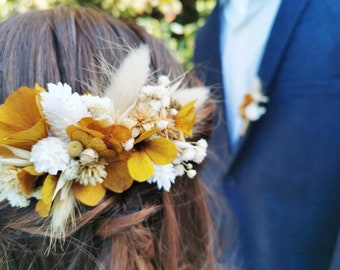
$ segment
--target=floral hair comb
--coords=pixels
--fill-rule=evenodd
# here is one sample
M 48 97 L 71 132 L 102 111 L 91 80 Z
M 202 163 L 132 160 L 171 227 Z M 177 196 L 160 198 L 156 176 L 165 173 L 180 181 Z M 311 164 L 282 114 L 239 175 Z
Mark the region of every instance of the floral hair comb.
M 159 189 L 169 191 L 177 176 L 186 175 L 192 179 L 197 172 L 193 169 L 193 163 L 200 164 L 206 156 L 207 142 L 203 139 L 196 141 L 189 141 L 195 121 L 195 107 L 200 107 L 208 97 L 208 89 L 201 87 L 193 89 L 179 89 L 180 81 L 170 83 L 168 76 L 161 76 L 156 84 L 148 85 L 150 57 L 148 47 L 144 45 L 132 50 L 116 71 L 112 73 L 110 84 L 100 95 L 72 93 L 71 87 L 66 84 L 47 84 L 48 91 L 37 84 L 34 89 L 23 87 L 11 94 L 0 108 L 0 201 L 8 200 L 12 207 L 27 207 L 33 197 L 37 200 L 35 210 L 42 217 L 49 217 L 51 232 L 63 235 L 68 219 L 73 219 L 77 201 L 88 206 L 95 206 L 102 200 L 108 190 L 121 193 L 130 188 L 134 181 L 156 183 Z

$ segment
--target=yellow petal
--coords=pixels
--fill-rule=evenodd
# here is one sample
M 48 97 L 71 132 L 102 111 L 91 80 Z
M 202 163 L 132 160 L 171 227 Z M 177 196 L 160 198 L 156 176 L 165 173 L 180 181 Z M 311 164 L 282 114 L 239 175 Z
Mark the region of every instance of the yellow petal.
M 160 131 L 160 129 L 159 128 L 155 128 L 150 130 L 149 130 L 143 133 L 135 140 L 135 144 L 136 144 L 148 138 L 152 135 Z
M 170 163 L 176 158 L 177 154 L 178 151 L 176 146 L 171 140 L 164 138 L 156 138 L 154 139 L 146 142 L 145 148 L 144 149 L 145 151 L 153 162 L 158 165 L 165 165 Z
M 113 149 L 117 152 L 121 152 L 123 149 L 121 143 L 126 141 L 131 138 L 131 131 L 127 127 L 120 125 L 112 125 L 105 128 L 100 121 L 97 121 L 92 118 L 87 117 L 82 119 L 78 123 L 78 127 L 83 131 L 93 136 L 93 137 L 97 137 L 103 140 L 106 144 L 108 148 Z
M 117 152 L 121 152 L 123 151 L 122 142 L 127 142 L 125 141 L 129 140 L 132 136 L 131 130 L 126 127 L 121 125 L 112 125 L 107 128 L 106 129 L 104 140 L 108 144 L 110 148 L 112 148 Z
M 96 206 L 104 197 L 106 193 L 106 189 L 104 188 L 102 184 L 97 183 L 97 185 L 96 186 L 90 185 L 85 186 L 78 183 L 74 183 L 72 186 L 72 189 L 76 198 L 82 203 L 88 206 Z
M 46 123 L 44 119 L 40 119 L 34 126 L 26 130 L 14 133 L 5 138 L 1 139 L 0 140 L 0 144 L 3 144 L 13 146 L 22 149 L 27 150 L 31 150 L 31 147 L 37 142 L 43 138 L 47 137 L 48 135 L 47 127 Z M 2 129 L 1 125 L 0 127 L 0 131 Z
M 42 197 L 37 203 L 35 209 L 38 214 L 43 217 L 47 217 L 49 214 L 51 208 L 53 195 L 57 184 L 58 177 L 54 175 L 49 174 L 45 179 L 43 184 L 42 191 Z
M 21 188 L 26 195 L 29 195 L 31 192 L 33 186 L 38 176 L 42 175 L 44 173 L 37 173 L 34 168 L 34 166 L 29 166 L 24 168 L 18 173 L 17 177 L 18 177 Z
M 240 106 L 240 109 L 241 115 L 243 119 L 247 119 L 245 112 L 246 109 L 248 105 L 252 103 L 254 101 L 253 97 L 249 94 L 246 94 L 244 98 L 243 102 Z
M 88 144 L 91 141 L 92 137 L 86 133 L 80 130 L 75 126 L 73 125 L 71 125 L 66 128 L 66 130 L 67 134 L 71 140 L 76 141 L 77 141 L 81 142 L 84 146 Z
M 143 182 L 150 178 L 154 173 L 154 169 L 151 161 L 149 157 L 146 152 L 142 151 L 135 151 L 130 158 L 127 163 L 129 172 L 132 178 L 139 182 Z
M 0 156 L 3 157 L 13 156 L 13 152 L 8 149 L 8 148 L 0 146 Z
M 41 95 L 37 95 L 36 98 L 36 103 L 41 115 L 43 115 L 42 110 L 42 108 L 41 103 L 42 99 Z M 35 83 L 35 87 L 34 87 L 39 93 L 46 92 L 46 89 L 42 87 L 37 83 Z
M 10 95 L 6 100 L 4 104 L 0 106 L 0 138 L 8 137 L 14 133 L 25 130 L 29 129 L 42 119 L 42 116 L 36 103 L 36 97 L 39 93 L 39 91 L 31 88 L 22 87 L 17 90 Z
M 127 128 L 127 127 L 120 125 L 112 125 L 107 128 L 106 129 L 106 134 L 112 135 L 118 142 L 124 142 L 130 139 L 132 135 L 130 129 Z
M 118 160 L 116 161 L 108 164 L 105 168 L 107 172 L 107 176 L 103 183 L 104 186 L 112 191 L 117 193 L 121 193 L 130 188 L 133 183 L 133 179 L 130 175 L 128 170 L 127 161 L 125 160 Z
M 195 109 L 194 107 L 196 100 L 195 100 L 188 103 L 179 110 L 178 114 L 174 117 L 175 119 L 175 127 L 182 131 L 187 135 L 191 137 L 192 135 L 192 129 L 194 125 L 196 117 L 195 116 Z
M 107 150 L 107 148 L 105 144 L 100 138 L 90 135 L 76 127 L 76 126 L 71 125 L 67 127 L 66 131 L 71 140 L 81 142 L 85 148 L 91 148 L 95 150 L 95 151 L 99 153 L 103 151 Z
M 36 90 L 40 92 L 41 93 L 42 92 L 46 92 L 46 89 L 38 84 L 39 83 L 35 83 L 34 87 L 35 89 Z
M 89 134 L 93 136 L 93 137 L 97 137 L 102 138 L 104 135 L 105 129 L 101 124 L 99 121 L 93 120 L 95 119 L 88 117 L 84 117 L 86 118 L 82 118 L 77 124 L 80 129 Z

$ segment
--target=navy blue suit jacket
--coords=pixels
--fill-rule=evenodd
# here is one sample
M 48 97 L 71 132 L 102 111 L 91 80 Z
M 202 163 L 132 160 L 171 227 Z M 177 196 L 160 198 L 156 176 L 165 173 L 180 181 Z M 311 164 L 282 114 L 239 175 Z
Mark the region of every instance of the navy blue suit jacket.
M 340 269 L 340 238 L 337 245 L 340 223 L 340 0 L 283 0 L 272 29 L 258 73 L 263 83 L 265 91 L 270 99 L 266 113 L 259 121 L 252 123 L 246 134 L 240 140 L 235 150 L 231 151 L 228 145 L 227 125 L 222 121 L 217 127 L 209 145 L 220 159 L 210 158 L 204 176 L 216 190 L 222 189 L 233 212 L 238 226 L 238 256 L 246 270 L 301 270 Z M 216 97 L 223 99 L 220 58 L 219 37 L 219 20 L 221 8 L 217 6 L 202 29 L 198 32 L 194 60 L 198 68 L 203 68 L 207 85 L 214 86 Z

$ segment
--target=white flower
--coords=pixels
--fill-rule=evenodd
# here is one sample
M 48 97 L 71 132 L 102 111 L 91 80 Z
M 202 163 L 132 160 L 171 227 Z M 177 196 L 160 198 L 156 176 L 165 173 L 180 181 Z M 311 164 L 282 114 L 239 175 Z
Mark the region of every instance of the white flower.
M 84 117 L 90 117 L 87 107 L 83 102 L 79 94 L 74 92 L 72 95 L 72 90 L 70 86 L 66 84 L 58 83 L 57 85 L 50 83 L 46 86 L 48 87 L 48 92 L 41 93 L 42 100 L 41 102 L 43 114 L 44 114 L 48 123 L 49 124 L 54 135 L 58 137 L 63 140 L 68 141 L 68 137 L 66 133 L 66 127 L 70 125 L 75 124 Z
M 182 160 L 185 161 L 190 161 L 194 159 L 196 152 L 194 148 L 192 147 L 185 149 L 182 154 Z M 190 143 L 189 145 L 191 146 Z
M 127 151 L 128 151 L 132 149 L 134 145 L 134 140 L 135 142 L 134 138 L 132 138 L 128 140 L 124 143 L 123 144 L 124 149 Z
M 269 100 L 269 98 L 262 93 L 262 84 L 259 77 L 255 77 L 252 83 L 251 90 L 250 89 L 250 94 L 256 103 L 267 103 Z
M 78 176 L 79 168 L 80 170 L 80 165 L 79 161 L 78 161 L 71 159 L 64 170 L 63 171 L 60 177 L 61 178 L 65 178 L 65 180 L 69 180 L 67 181 L 73 180 Z
M 188 170 L 187 173 L 186 173 L 189 178 L 194 178 L 195 177 L 197 173 L 196 170 L 190 169 L 192 170 Z
M 195 163 L 199 164 L 203 161 L 206 156 L 206 154 L 207 154 L 205 149 L 198 147 L 196 147 L 196 150 L 194 158 L 192 159 Z
M 114 112 L 114 105 L 112 101 L 112 100 L 107 97 L 103 97 L 88 95 L 84 95 L 80 98 L 84 103 L 95 120 L 102 121 L 108 125 L 110 125 L 114 123 L 114 118 L 113 120 Z
M 159 100 L 150 100 L 148 103 L 152 109 L 156 111 L 160 111 L 160 110 L 162 107 L 162 102 Z
M 30 204 L 29 197 L 23 193 L 21 188 L 20 185 L 19 180 L 17 177 L 18 169 L 12 166 L 6 166 L 0 165 L 0 202 L 5 201 L 3 200 L 8 200 L 8 201 L 12 207 L 25 207 L 29 205 Z
M 174 168 L 176 176 L 183 176 L 185 172 L 185 169 L 183 165 L 182 164 L 178 164 L 174 166 Z
M 241 116 L 246 120 L 251 121 L 255 121 L 259 120 L 262 115 L 266 112 L 266 108 L 260 105 L 263 103 L 267 103 L 269 100 L 269 98 L 263 94 L 262 89 L 261 80 L 257 77 L 253 80 L 253 84 L 249 94 L 245 95 L 243 102 L 240 107 L 241 112 Z M 241 134 L 242 132 L 243 134 L 244 128 L 243 127 Z M 245 128 L 248 124 L 246 122 Z
M 53 137 L 48 137 L 38 141 L 32 148 L 30 161 L 34 164 L 36 172 L 46 172 L 50 174 L 55 175 L 60 171 L 65 170 L 70 158 L 67 151 L 66 146 L 59 138 Z
M 162 189 L 162 187 L 165 191 L 169 191 L 171 186 L 175 181 L 176 175 L 173 164 L 168 164 L 163 166 L 159 166 L 155 164 L 154 165 L 153 164 L 155 171 L 153 175 L 149 180 L 148 178 L 148 183 L 157 183 L 158 189 Z
M 173 116 L 177 115 L 178 114 L 178 110 L 177 110 L 173 108 L 170 110 L 170 114 Z
M 246 118 L 250 120 L 251 121 L 255 121 L 259 120 L 262 115 L 265 114 L 266 110 L 266 108 L 258 105 L 257 103 L 253 102 L 252 103 L 248 105 L 245 109 L 245 114 Z
M 207 141 L 205 139 L 201 139 L 197 141 L 197 146 L 198 146 L 204 149 L 207 149 L 208 145 Z
M 94 163 L 96 164 L 85 165 L 87 166 L 82 166 L 80 173 L 77 178 L 76 181 L 85 186 L 90 184 L 94 186 L 98 183 L 102 183 L 107 176 L 107 173 L 105 169 L 105 165 L 102 163 Z
M 156 125 L 159 129 L 163 130 L 166 129 L 167 125 L 168 127 L 169 122 L 164 120 L 159 120 L 161 121 L 158 121 Z

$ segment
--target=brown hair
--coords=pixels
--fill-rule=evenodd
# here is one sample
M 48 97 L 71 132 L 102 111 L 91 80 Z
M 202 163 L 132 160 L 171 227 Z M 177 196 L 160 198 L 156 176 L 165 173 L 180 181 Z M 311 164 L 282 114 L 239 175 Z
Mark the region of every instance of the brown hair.
M 4 202 L 0 205 L 0 269 L 159 269 L 173 270 L 178 269 L 217 269 L 214 253 L 214 235 L 212 222 L 206 199 L 205 187 L 198 178 L 190 179 L 183 177 L 174 184 L 170 192 L 159 191 L 153 184 L 139 183 L 120 195 L 110 192 L 98 206 L 92 208 L 80 205 L 75 227 L 68 227 L 65 240 L 60 240 L 48 255 L 44 253 L 49 244 L 44 220 L 35 213 L 33 204 L 25 208 L 13 208 Z M 37 82 L 44 86 L 49 82 L 66 82 L 79 93 L 87 89 L 83 86 L 94 87 L 98 84 L 105 84 L 105 79 L 100 72 L 94 72 L 98 56 L 103 56 L 113 67 L 117 67 L 127 53 L 126 48 L 134 48 L 143 43 L 147 44 L 151 50 L 151 63 L 152 75 L 169 74 L 174 79 L 183 73 L 182 68 L 160 42 L 135 25 L 121 22 L 104 13 L 85 8 L 73 8 L 61 6 L 52 10 L 42 11 L 33 11 L 12 17 L 0 25 L 0 73 L 1 97 L 3 101 L 13 91 L 23 85 L 31 87 Z M 199 114 L 199 119 L 194 130 L 194 139 L 208 137 L 211 132 L 211 116 L 213 109 L 213 104 L 206 104 Z M 193 85 L 197 83 L 192 77 L 187 83 Z

